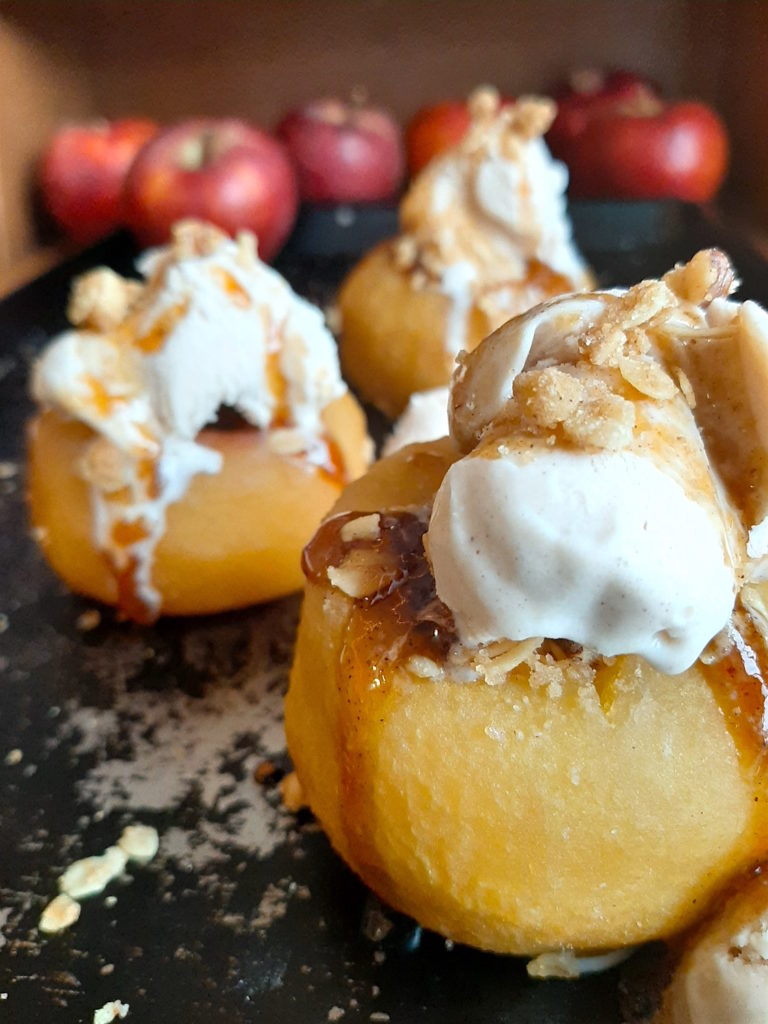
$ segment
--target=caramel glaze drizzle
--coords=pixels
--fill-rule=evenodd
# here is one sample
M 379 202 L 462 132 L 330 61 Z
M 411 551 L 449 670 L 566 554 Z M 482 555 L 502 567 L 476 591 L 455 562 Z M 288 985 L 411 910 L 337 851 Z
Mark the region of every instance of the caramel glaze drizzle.
M 342 812 L 352 851 L 358 862 L 366 864 L 373 874 L 384 879 L 369 821 L 375 776 L 363 723 L 371 717 L 371 702 L 375 700 L 379 719 L 385 720 L 387 702 L 392 699 L 392 671 L 414 654 L 421 654 L 441 664 L 458 638 L 451 611 L 437 597 L 434 579 L 424 551 L 423 538 L 427 528 L 424 518 L 408 511 L 381 512 L 378 538 L 342 541 L 341 530 L 347 522 L 371 513 L 349 512 L 327 519 L 304 550 L 302 568 L 308 580 L 322 587 L 329 586 L 327 568 L 340 566 L 351 551 L 362 548 L 373 549 L 381 566 L 381 581 L 373 595 L 353 600 L 338 666 L 338 684 L 341 701 L 338 748 L 342 753 Z M 754 787 L 754 812 L 744 843 L 744 869 L 768 857 L 768 743 L 763 722 L 768 691 L 768 652 L 765 641 L 745 611 L 738 609 L 733 624 L 739 639 L 717 661 L 697 666 L 715 696 L 735 744 L 745 776 Z M 557 641 L 566 656 L 579 647 L 566 641 Z
M 734 642 L 721 658 L 711 663 L 698 662 L 698 667 L 716 698 L 739 755 L 743 772 L 754 788 L 754 808 L 748 834 L 745 838 L 745 858 L 747 862 L 764 859 L 768 856 L 768 739 L 765 728 L 766 706 L 768 702 L 768 652 L 766 641 L 746 611 L 739 605 L 733 617 L 732 626 Z
M 104 552 L 117 586 L 117 607 L 128 619 L 147 626 L 157 620 L 162 609 L 151 609 L 140 595 L 137 576 L 140 566 L 139 560 L 135 554 L 129 553 L 126 565 L 122 568 L 118 568 L 114 559 Z M 318 437 L 311 451 L 299 452 L 289 457 L 316 472 L 324 479 L 340 488 L 347 482 L 347 470 L 343 455 L 337 443 L 324 433 Z M 129 552 L 134 543 L 144 540 L 148 535 L 148 531 L 141 521 L 134 520 L 129 522 L 119 521 L 113 529 L 112 543 Z M 231 408 L 221 407 L 218 412 L 216 422 L 203 431 L 223 432 L 248 431 L 257 434 L 262 433 Z M 150 485 L 149 497 L 157 497 L 159 487 L 153 465 L 154 478 Z M 278 427 L 285 424 L 275 423 L 271 427 Z
M 373 547 L 382 566 L 381 581 L 373 595 L 353 601 L 337 671 L 340 700 L 338 749 L 341 753 L 341 812 L 354 861 L 368 866 L 368 879 L 381 894 L 389 891 L 388 877 L 381 866 L 369 811 L 374 800 L 375 772 L 371 763 L 371 747 L 365 726 L 373 702 L 382 721 L 386 720 L 386 706 L 393 697 L 391 670 L 414 653 L 442 662 L 457 637 L 451 612 L 436 596 L 434 579 L 424 552 L 422 539 L 428 524 L 411 511 L 381 513 L 378 539 L 343 542 L 340 533 L 344 525 L 362 514 L 355 512 L 338 515 L 325 522 L 304 550 L 302 566 L 307 579 L 323 587 L 328 585 L 327 568 L 340 565 L 351 550 Z
M 291 457 L 318 471 L 322 476 L 338 486 L 342 486 L 349 481 L 343 454 L 338 444 L 326 434 L 321 434 L 316 438 L 317 444 L 312 449 L 312 461 L 308 459 L 309 452 L 300 452 Z M 216 420 L 204 431 L 232 432 L 239 431 L 260 432 L 260 428 L 255 427 L 236 410 L 228 406 L 221 406 L 218 411 Z M 279 429 L 290 425 L 285 416 L 276 416 L 268 429 Z
M 333 516 L 323 524 L 304 550 L 301 567 L 309 581 L 327 585 L 327 568 L 340 566 L 350 552 L 364 548 L 373 551 L 381 573 L 379 584 L 374 593 L 354 602 L 363 614 L 361 625 L 369 647 L 367 661 L 373 667 L 384 668 L 417 653 L 443 662 L 451 646 L 458 639 L 451 612 L 437 596 L 434 579 L 422 545 L 427 523 L 412 511 L 397 511 L 380 514 L 378 537 L 374 539 L 341 540 L 341 532 L 345 524 L 363 515 L 356 511 Z

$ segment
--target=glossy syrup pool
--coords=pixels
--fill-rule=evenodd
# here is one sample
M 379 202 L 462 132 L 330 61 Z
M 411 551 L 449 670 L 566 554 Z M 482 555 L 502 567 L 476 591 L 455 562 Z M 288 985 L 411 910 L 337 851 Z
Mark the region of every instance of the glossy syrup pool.
M 325 522 L 304 550 L 302 565 L 305 575 L 311 581 L 323 585 L 328 583 L 327 568 L 341 566 L 349 552 L 365 548 L 372 551 L 380 567 L 380 583 L 371 595 L 357 600 L 353 615 L 362 640 L 368 647 L 368 659 L 380 663 L 393 663 L 414 655 L 421 655 L 442 662 L 458 638 L 451 612 L 437 596 L 434 579 L 422 544 L 427 525 L 424 518 L 410 510 L 380 513 L 378 535 L 373 539 L 344 540 L 341 533 L 345 525 L 365 514 L 357 512 L 343 513 Z

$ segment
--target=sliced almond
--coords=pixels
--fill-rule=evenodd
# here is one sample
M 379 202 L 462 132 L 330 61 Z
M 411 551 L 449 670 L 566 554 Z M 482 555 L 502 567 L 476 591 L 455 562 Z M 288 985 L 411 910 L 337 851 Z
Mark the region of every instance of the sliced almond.
M 350 543 L 357 540 L 375 540 L 379 537 L 380 529 L 380 518 L 379 513 L 371 513 L 373 514 L 363 516 L 350 520 L 343 525 L 340 531 L 340 540 L 345 543 Z
M 674 397 L 677 391 L 674 381 L 657 361 L 649 357 L 637 356 L 622 356 L 618 362 L 618 367 L 622 377 L 633 387 L 642 394 L 657 400 L 668 400 Z
M 381 561 L 381 555 L 375 550 L 362 548 L 350 551 L 341 565 L 337 567 L 331 566 L 327 567 L 327 576 L 331 584 L 352 598 L 357 599 L 371 596 L 377 592 L 386 573 Z

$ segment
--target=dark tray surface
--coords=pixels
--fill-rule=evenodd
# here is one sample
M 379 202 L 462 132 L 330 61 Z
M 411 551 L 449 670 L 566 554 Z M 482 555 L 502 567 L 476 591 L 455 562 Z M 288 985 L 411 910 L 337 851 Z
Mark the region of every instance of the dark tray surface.
M 26 530 L 23 503 L 23 425 L 32 408 L 25 394 L 28 363 L 35 350 L 60 328 L 71 275 L 101 261 L 127 271 L 134 255 L 128 238 L 117 236 L 0 302 L 0 609 L 8 623 L 0 638 L 0 983 L 0 1021 L 91 1022 L 94 1009 L 117 997 L 131 1005 L 128 1022 L 326 1022 L 334 1006 L 344 1010 L 343 1021 L 368 1021 L 372 1013 L 388 1014 L 392 1024 L 426 1021 L 513 1024 L 616 1024 L 620 1019 L 617 970 L 576 982 L 529 982 L 522 961 L 453 947 L 399 915 L 383 912 L 392 929 L 383 937 L 370 938 L 383 910 L 335 856 L 310 818 L 282 811 L 276 786 L 255 784 L 252 768 L 267 756 L 285 771 L 280 710 L 295 629 L 298 599 L 210 619 L 166 621 L 148 630 L 119 622 L 104 609 L 97 629 L 77 629 L 78 616 L 93 605 L 68 594 L 46 568 Z M 661 272 L 705 245 L 719 244 L 731 254 L 743 278 L 742 293 L 768 304 L 768 268 L 749 242 L 727 223 L 676 204 L 574 206 L 576 234 L 603 285 L 623 284 Z M 163 841 L 158 858 L 84 905 L 79 923 L 61 935 L 43 939 L 35 930 L 40 911 L 56 891 L 56 877 L 66 863 L 109 846 L 131 820 L 156 825 Z M 333 235 L 334 210 L 306 214 L 279 266 L 298 290 L 326 304 L 355 252 L 393 229 L 392 210 L 360 211 L 342 218 L 343 239 Z M 8 751 L 24 753 L 19 764 L 3 764 Z

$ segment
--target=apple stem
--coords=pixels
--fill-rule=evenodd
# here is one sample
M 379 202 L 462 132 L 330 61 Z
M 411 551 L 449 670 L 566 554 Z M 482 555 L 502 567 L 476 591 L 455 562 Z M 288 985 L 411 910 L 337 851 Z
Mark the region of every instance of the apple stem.
M 200 134 L 192 137 L 184 142 L 177 156 L 177 165 L 186 171 L 193 172 L 203 169 L 213 162 L 218 152 L 216 133 L 210 129 L 203 129 Z
M 200 162 L 200 168 L 206 168 L 216 157 L 216 137 L 214 132 L 210 130 L 205 130 L 202 135 L 201 139 Z

